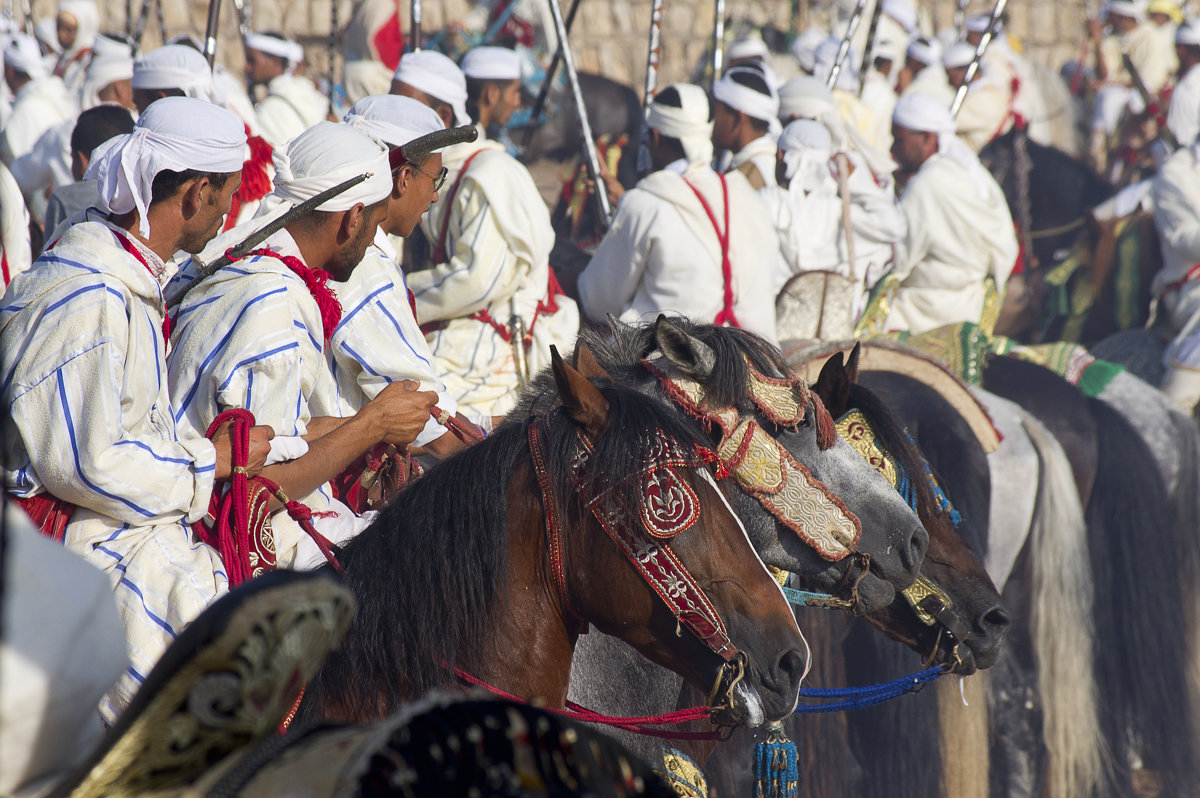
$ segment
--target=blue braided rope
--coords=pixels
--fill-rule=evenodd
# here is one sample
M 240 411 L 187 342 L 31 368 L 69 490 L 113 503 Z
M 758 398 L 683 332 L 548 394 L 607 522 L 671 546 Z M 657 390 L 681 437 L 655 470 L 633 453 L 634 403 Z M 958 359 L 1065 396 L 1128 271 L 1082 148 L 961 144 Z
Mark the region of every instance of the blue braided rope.
M 918 690 L 925 684 L 943 675 L 947 672 L 942 666 L 933 666 L 911 675 L 886 683 L 860 687 L 838 688 L 811 688 L 801 687 L 799 693 L 800 697 L 821 700 L 838 699 L 842 700 L 819 704 L 804 704 L 797 707 L 795 714 L 815 714 L 857 709 L 881 703 Z
M 780 587 L 789 603 L 794 606 L 803 607 L 821 607 L 828 606 L 827 602 L 835 597 L 828 594 L 799 590 L 785 586 Z

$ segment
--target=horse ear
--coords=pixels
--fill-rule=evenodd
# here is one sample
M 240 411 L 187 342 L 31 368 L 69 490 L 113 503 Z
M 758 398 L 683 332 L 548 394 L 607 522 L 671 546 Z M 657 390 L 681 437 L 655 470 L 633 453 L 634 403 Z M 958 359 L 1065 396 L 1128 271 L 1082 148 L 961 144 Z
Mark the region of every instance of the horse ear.
M 579 371 L 581 375 L 588 379 L 611 379 L 610 375 L 600 366 L 591 352 L 589 347 L 584 343 L 579 343 L 576 349 L 575 356 L 575 368 Z
M 690 335 L 660 314 L 654 324 L 654 337 L 658 350 L 674 365 L 683 371 L 685 375 L 699 382 L 705 382 L 711 377 L 716 365 L 716 355 L 713 349 L 698 339 Z
M 606 425 L 608 418 L 609 403 L 597 387 L 562 359 L 556 347 L 551 345 L 551 367 L 563 408 L 571 419 L 580 426 L 593 438 L 597 437 Z
M 858 383 L 858 378 L 859 362 L 861 342 L 856 342 L 849 355 L 847 360 L 845 369 L 847 378 L 850 383 Z
M 812 384 L 811 388 L 821 399 L 830 414 L 835 417 L 839 417 L 845 413 L 849 405 L 850 382 L 843 360 L 843 354 L 839 351 L 829 358 L 823 366 L 816 382 Z

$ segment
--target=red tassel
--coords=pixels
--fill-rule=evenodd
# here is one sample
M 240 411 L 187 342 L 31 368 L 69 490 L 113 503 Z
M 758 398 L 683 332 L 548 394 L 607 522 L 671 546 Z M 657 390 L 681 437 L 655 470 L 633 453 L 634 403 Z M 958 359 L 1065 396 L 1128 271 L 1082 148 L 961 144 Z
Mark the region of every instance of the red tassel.
M 265 140 L 258 136 L 252 136 L 247 125 L 246 132 L 251 157 L 244 162 L 241 173 L 241 183 L 238 189 L 234 192 L 224 226 L 222 231 L 227 231 L 236 225 L 241 209 L 250 203 L 259 200 L 272 190 L 272 186 L 268 166 L 272 163 L 273 149 Z

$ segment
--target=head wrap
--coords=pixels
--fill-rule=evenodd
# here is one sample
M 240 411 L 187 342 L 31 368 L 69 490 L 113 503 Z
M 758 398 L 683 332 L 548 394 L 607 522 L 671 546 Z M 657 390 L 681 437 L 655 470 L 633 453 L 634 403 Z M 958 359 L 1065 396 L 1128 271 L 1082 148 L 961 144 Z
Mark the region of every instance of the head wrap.
M 99 14 L 96 4 L 91 0 L 60 0 L 57 9 L 59 14 L 66 12 L 72 15 L 77 21 L 77 30 L 75 39 L 70 48 L 63 54 L 70 56 L 84 50 L 92 48 L 96 39 L 99 29 Z
M 829 36 L 815 49 L 815 67 L 813 74 L 824 81 L 831 73 L 841 46 L 841 39 Z M 852 45 L 848 50 L 845 58 L 840 68 L 835 88 L 847 91 L 857 91 L 858 58 Z
M 146 53 L 134 62 L 132 85 L 133 89 L 180 89 L 188 97 L 224 105 L 224 98 L 220 96 L 214 84 L 211 71 L 204 56 L 196 50 L 186 45 L 167 45 Z
M 793 182 L 788 186 L 796 185 L 807 192 L 814 191 L 830 178 L 829 161 L 833 153 L 833 142 L 827 128 L 819 122 L 805 119 L 788 123 L 778 141 L 778 147 L 783 154 L 786 176 Z
M 727 61 L 734 61 L 752 59 L 766 60 L 770 54 L 768 47 L 759 35 L 751 35 L 734 40 L 727 49 L 726 54 Z
M 883 0 L 882 11 L 902 26 L 904 30 L 911 35 L 916 33 L 918 28 L 918 18 L 916 10 L 909 0 Z
M 873 60 L 883 60 L 895 62 L 900 52 L 899 47 L 892 41 L 888 39 L 880 39 L 875 45 L 873 49 Z
M 303 47 L 298 43 L 289 39 L 258 33 L 248 33 L 245 38 L 245 48 L 256 50 L 283 59 L 288 73 L 304 60 L 304 54 Z
M 92 48 L 94 58 L 105 57 L 123 57 L 133 59 L 135 50 L 135 46 L 123 37 L 117 38 L 121 34 L 103 34 L 97 36 Z
M 1180 24 L 1175 33 L 1174 40 L 1176 44 L 1188 46 L 1200 46 L 1200 19 L 1190 18 Z
M 37 41 L 32 37 L 25 34 L 14 34 L 5 47 L 3 57 L 4 63 L 17 71 L 25 74 L 34 79 L 47 76 L 48 72 Z
M 1176 24 L 1181 24 L 1183 20 L 1183 12 L 1180 3 L 1170 0 L 1150 0 L 1146 9 L 1147 14 L 1162 14 L 1168 16 L 1170 20 Z
M 991 14 L 979 14 L 968 17 L 964 24 L 967 31 L 975 33 L 983 33 L 987 30 L 991 18 Z M 1004 29 L 1002 20 L 997 20 L 992 34 L 1000 34 Z
M 475 47 L 465 55 L 461 63 L 461 69 L 467 79 L 509 81 L 520 79 L 521 75 L 520 60 L 516 52 L 508 48 L 489 46 Z
M 714 98 L 735 110 L 743 113 L 752 118 L 765 122 L 769 122 L 777 118 L 779 111 L 779 97 L 762 71 L 741 67 L 734 67 L 712 86 Z M 738 74 L 743 75 L 750 74 L 762 79 L 766 86 L 768 93 L 764 94 L 750 87 L 738 82 L 734 79 Z
M 344 124 L 322 121 L 289 141 L 286 147 L 277 147 L 274 154 L 275 182 L 272 196 L 287 203 L 298 204 L 353 177 L 366 173 L 371 175 L 366 180 L 320 205 L 317 210 L 327 212 L 338 212 L 348 210 L 359 203 L 369 206 L 389 196 L 393 185 L 387 150 L 383 145 L 366 133 Z
M 975 46 L 963 41 L 957 42 L 945 52 L 942 58 L 943 66 L 947 69 L 952 69 L 966 67 L 971 63 L 974 58 L 976 50 Z
M 930 96 L 917 93 L 908 93 L 898 100 L 893 113 L 893 124 L 904 129 L 937 134 L 938 140 L 938 152 L 957 162 L 966 169 L 982 196 L 986 196 L 986 188 L 990 177 L 975 154 L 956 134 L 956 123 L 948 108 L 940 101 Z
M 361 99 L 348 111 L 343 120 L 348 125 L 364 132 L 392 148 L 396 148 L 422 136 L 444 129 L 444 123 L 434 110 L 412 98 L 393 95 L 374 95 Z M 388 155 L 393 169 L 405 162 L 398 148 Z
M 139 234 L 149 238 L 150 228 L 147 210 L 152 200 L 152 186 L 155 177 L 164 170 L 178 171 L 193 170 L 222 174 L 237 172 L 242 168 L 246 138 L 243 122 L 230 112 L 206 102 L 190 98 L 168 97 L 152 103 L 140 117 L 131 134 L 116 137 L 96 148 L 85 177 L 98 180 L 101 196 L 111 213 L 122 214 L 136 209 L 140 215 Z
M 827 37 L 826 31 L 815 28 L 810 28 L 794 40 L 791 49 L 802 70 L 809 74 L 813 74 L 816 67 L 815 50 Z
M 689 163 L 710 163 L 714 152 L 711 139 L 713 124 L 710 120 L 708 96 L 701 87 L 690 84 L 678 83 L 672 85 L 678 93 L 681 101 L 681 107 L 666 106 L 656 99 L 651 104 L 646 124 L 664 136 L 679 140 Z
M 927 66 L 936 65 L 940 63 L 943 50 L 937 39 L 918 38 L 911 41 L 906 52 L 907 56 Z
M 855 151 L 878 181 L 886 180 L 895 171 L 896 165 L 888 155 L 870 144 L 854 126 L 846 122 L 835 106 L 831 91 L 817 77 L 801 76 L 789 80 L 780 91 L 780 116 L 786 122 L 794 118 L 815 120 L 825 126 L 831 137 L 835 148 Z
M 456 124 L 463 125 L 472 123 L 465 108 L 467 96 L 466 79 L 461 69 L 447 56 L 432 50 L 421 50 L 404 54 L 392 79 L 409 86 L 451 106 L 454 112 Z
M 1130 2 L 1127 0 L 1112 0 L 1105 5 L 1105 18 L 1114 14 L 1121 16 L 1130 18 L 1140 23 L 1146 19 L 1146 8 L 1144 2 Z
M 46 17 L 37 21 L 34 26 L 34 36 L 43 49 L 50 53 L 57 55 L 61 53 L 62 49 L 57 40 L 57 23 L 55 17 Z
M 110 56 L 93 56 L 87 67 L 81 92 L 81 109 L 85 110 L 102 102 L 98 96 L 101 91 L 116 81 L 131 79 L 133 74 L 133 59 L 128 56 Z

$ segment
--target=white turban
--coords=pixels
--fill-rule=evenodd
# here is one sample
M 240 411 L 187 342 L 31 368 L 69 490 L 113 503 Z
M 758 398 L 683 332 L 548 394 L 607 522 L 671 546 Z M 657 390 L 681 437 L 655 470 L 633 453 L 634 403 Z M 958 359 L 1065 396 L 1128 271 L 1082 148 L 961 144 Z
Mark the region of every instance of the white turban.
M 713 97 L 729 107 L 759 121 L 769 122 L 777 118 L 779 111 L 779 97 L 764 74 L 756 69 L 734 67 L 713 85 Z M 768 93 L 764 94 L 735 80 L 737 75 L 752 75 L 762 80 L 766 87 Z
M 289 72 L 304 60 L 303 47 L 298 43 L 289 39 L 258 33 L 248 33 L 245 38 L 245 48 L 256 50 L 283 59 Z
M 766 60 L 770 55 L 768 47 L 760 36 L 753 35 L 734 40 L 727 49 L 726 57 L 729 62 L 748 59 L 755 59 Z
M 129 58 L 132 62 L 134 49 L 130 42 L 107 35 L 98 35 L 93 45 L 93 58 L 112 57 L 120 57 Z
M 1115 14 L 1133 19 L 1140 23 L 1146 19 L 1146 6 L 1144 2 L 1129 2 L 1126 0 L 1112 0 L 1105 5 L 1106 16 Z
M 831 92 L 819 78 L 807 76 L 800 76 L 787 81 L 780 91 L 780 117 L 785 122 L 795 118 L 816 120 L 827 128 L 837 149 L 851 150 L 858 154 L 877 180 L 884 180 L 894 172 L 896 167 L 890 156 L 870 144 L 854 126 L 847 123 L 835 106 Z
M 927 66 L 936 65 L 940 63 L 943 50 L 937 39 L 929 39 L 919 38 L 913 40 L 908 46 L 906 53 L 907 56 Z
M 898 23 L 910 35 L 916 33 L 918 26 L 918 18 L 916 10 L 908 0 L 883 0 L 882 11 Z
M 96 148 L 85 177 L 98 180 L 101 197 L 111 212 L 120 215 L 136 209 L 140 216 L 139 233 L 148 239 L 150 232 L 147 210 L 152 200 L 152 186 L 155 177 L 164 170 L 178 171 L 195 170 L 220 174 L 239 172 L 243 164 L 246 135 L 242 121 L 232 113 L 207 102 L 190 98 L 168 97 L 152 103 L 140 117 L 132 133 L 115 137 Z
M 975 46 L 963 41 L 959 41 L 949 48 L 944 54 L 942 58 L 943 66 L 947 69 L 952 69 L 966 67 L 971 63 L 974 58 L 976 50 Z
M 96 4 L 91 0 L 60 0 L 57 9 L 59 13 L 66 12 L 72 15 L 77 21 L 77 28 L 75 40 L 65 54 L 69 56 L 93 47 L 99 30 L 99 14 Z
M 482 46 L 470 50 L 464 57 L 461 63 L 461 70 L 468 79 L 508 81 L 521 78 L 521 69 L 520 60 L 516 52 L 508 48 L 489 46 Z
M 1181 23 L 1176 30 L 1174 40 L 1176 44 L 1188 46 L 1200 46 L 1200 19 L 1190 18 Z
M 967 31 L 975 33 L 984 33 L 988 28 L 991 18 L 991 14 L 978 14 L 968 17 L 965 23 L 965 27 Z M 993 34 L 999 34 L 1003 29 L 1003 22 L 998 19 L 993 30 Z
M 133 59 L 129 56 L 107 56 L 93 56 L 87 67 L 81 92 L 81 108 L 85 110 L 101 103 L 99 93 L 114 82 L 131 79 L 133 74 Z
M 14 34 L 5 47 L 3 57 L 4 63 L 17 71 L 25 74 L 34 79 L 47 76 L 48 72 L 37 41 L 32 37 L 25 34 Z
M 366 180 L 323 203 L 315 210 L 327 212 L 338 212 L 348 210 L 358 203 L 368 206 L 389 197 L 393 186 L 387 148 L 369 135 L 345 124 L 323 121 L 290 140 L 286 147 L 275 148 L 274 156 L 275 176 L 273 198 L 296 205 L 351 178 L 364 174 L 370 175 Z
M 422 136 L 445 129 L 443 121 L 432 109 L 415 99 L 393 95 L 375 95 L 362 98 L 348 111 L 343 120 L 347 125 L 362 131 L 392 147 L 400 146 Z
M 201 53 L 187 45 L 167 45 L 148 52 L 134 62 L 132 85 L 133 89 L 180 89 L 188 97 L 224 105 L 224 99 L 216 90 L 208 63 Z
M 900 51 L 897 45 L 893 41 L 886 39 L 881 39 L 874 45 L 872 57 L 875 61 L 880 59 L 893 62 L 897 60 Z
M 778 141 L 778 147 L 782 151 L 786 174 L 791 182 L 789 190 L 793 184 L 807 192 L 814 191 L 830 178 L 829 161 L 833 153 L 833 142 L 828 130 L 821 123 L 811 120 L 797 120 L 786 125 Z
M 709 121 L 710 109 L 707 95 L 701 87 L 690 84 L 678 83 L 672 85 L 678 93 L 681 101 L 681 108 L 664 105 L 656 98 L 651 104 L 647 120 L 647 125 L 667 137 L 679 140 L 689 163 L 710 163 L 713 156 L 712 136 L 713 124 Z
M 956 134 L 956 123 L 948 108 L 938 99 L 918 93 L 911 93 L 902 96 L 897 102 L 892 117 L 894 125 L 909 130 L 936 134 L 938 138 L 938 152 L 957 162 L 966 169 L 982 196 L 986 196 L 986 187 L 990 177 L 976 155 L 970 149 Z
M 465 108 L 467 96 L 466 79 L 461 69 L 447 56 L 432 50 L 420 50 L 404 54 L 393 77 L 394 81 L 403 83 L 451 106 L 455 115 L 456 124 L 463 125 L 472 123 Z
M 791 49 L 801 68 L 806 72 L 810 74 L 814 73 L 816 67 L 815 52 L 817 48 L 827 37 L 826 31 L 811 27 L 794 40 Z
M 57 55 L 61 53 L 62 49 L 57 40 L 57 25 L 56 18 L 52 17 L 47 17 L 37 21 L 34 26 L 34 35 L 39 43 L 49 52 Z

